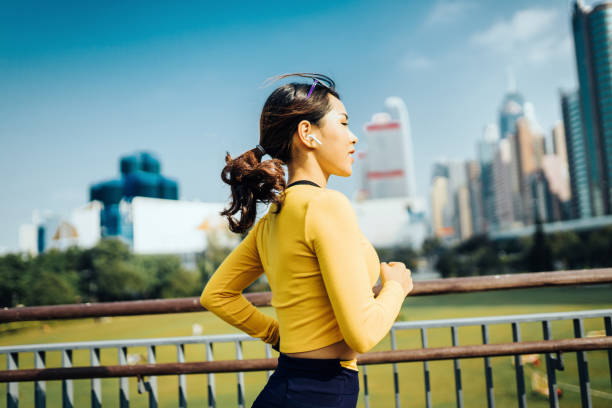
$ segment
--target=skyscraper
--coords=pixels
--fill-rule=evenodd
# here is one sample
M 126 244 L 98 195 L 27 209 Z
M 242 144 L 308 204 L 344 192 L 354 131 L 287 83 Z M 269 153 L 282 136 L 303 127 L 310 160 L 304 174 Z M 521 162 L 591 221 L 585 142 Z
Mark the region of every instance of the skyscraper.
M 516 136 L 512 135 L 513 146 L 515 150 L 512 152 L 514 160 L 516 160 L 517 180 L 518 191 L 520 192 L 521 202 L 518 213 L 520 218 L 527 225 L 533 224 L 535 220 L 535 205 L 534 201 L 535 197 L 531 194 L 532 190 L 530 186 L 531 175 L 539 168 L 538 164 L 536 148 L 536 141 L 530 127 L 530 124 L 526 117 L 520 117 L 516 123 Z
M 500 110 L 500 126 L 499 124 L 501 138 L 503 139 L 516 132 L 516 120 L 524 115 L 524 100 L 521 94 L 514 89 L 509 89 L 504 98 Z
M 432 173 L 431 195 L 432 223 L 434 235 L 441 238 L 449 237 L 454 235 L 455 231 L 452 225 L 452 213 L 453 209 L 451 206 L 452 202 L 449 196 L 448 175 L 448 167 L 443 163 L 435 163 Z
M 612 32 L 606 28 L 612 23 L 612 2 L 604 2 L 592 7 L 587 6 L 580 0 L 574 2 L 572 21 L 579 87 L 579 98 L 584 142 L 587 161 L 587 181 L 590 187 L 591 214 L 597 216 L 611 213 L 610 207 L 612 168 L 612 83 L 610 79 L 612 75 L 612 61 L 610 49 L 612 45 Z
M 482 221 L 482 232 L 486 232 L 497 226 L 498 222 L 495 210 L 495 198 L 493 166 L 497 145 L 499 138 L 499 128 L 494 124 L 490 124 L 485 127 L 482 140 L 479 141 L 477 147 L 477 155 L 480 166 L 481 179 Z
M 552 131 L 553 153 L 559 157 L 563 163 L 568 161 L 566 144 L 565 135 L 565 130 L 562 122 L 558 122 L 554 127 Z
M 521 197 L 519 189 L 517 164 L 516 159 L 513 154 L 516 135 L 511 133 L 508 138 L 501 139 L 498 144 L 493 163 L 494 196 L 495 210 L 497 221 L 497 229 L 507 229 L 522 225 L 520 218 L 520 213 Z
M 482 191 L 481 167 L 479 162 L 475 160 L 471 160 L 466 163 L 466 168 L 468 180 L 469 201 L 470 207 L 472 229 L 474 234 L 480 234 L 485 232 L 483 225 Z
M 408 112 L 402 99 L 397 97 L 390 97 L 385 100 L 386 111 L 374 114 L 371 122 L 363 126 L 367 136 L 368 149 L 367 154 L 367 172 L 369 198 L 406 197 L 416 197 L 416 180 L 414 166 L 414 157 L 412 139 Z
M 592 216 L 590 195 L 587 174 L 587 162 L 585 145 L 583 135 L 583 127 L 578 92 L 561 92 L 561 103 L 563 119 L 565 131 L 565 138 L 570 179 L 571 199 L 571 214 L 572 218 L 586 218 Z

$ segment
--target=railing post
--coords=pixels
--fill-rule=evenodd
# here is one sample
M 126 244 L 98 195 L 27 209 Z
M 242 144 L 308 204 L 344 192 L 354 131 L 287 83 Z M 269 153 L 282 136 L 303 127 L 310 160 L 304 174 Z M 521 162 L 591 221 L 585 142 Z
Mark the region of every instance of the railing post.
M 494 408 L 495 405 L 494 400 L 494 393 L 492 371 L 491 363 L 489 357 L 484 357 L 484 364 L 486 385 L 487 403 L 489 408 Z M 482 331 L 483 344 L 489 344 L 489 339 L 488 326 L 485 324 L 481 325 Z
M 62 408 L 74 408 L 73 385 L 73 380 L 62 380 Z M 64 349 L 61 351 L 62 361 L 62 366 L 67 368 L 72 367 L 72 349 Z
M 612 336 L 612 317 L 607 315 L 604 319 L 605 330 L 606 336 Z M 608 361 L 609 365 L 610 377 L 611 387 L 612 385 L 612 350 L 608 350 Z
M 424 376 L 425 394 L 426 408 L 431 408 L 432 404 L 431 396 L 431 392 L 430 373 L 429 368 L 428 361 L 423 361 Z M 421 332 L 422 348 L 427 348 L 428 346 L 426 328 L 421 328 L 420 330 Z
M 585 351 L 576 351 L 578 366 L 578 371 L 580 383 L 581 401 L 583 408 L 591 408 L 592 405 L 591 400 L 588 367 Z M 573 319 L 574 332 L 575 338 L 580 338 L 584 337 L 584 333 L 582 321 L 581 319 Z
M 459 359 L 453 359 L 454 366 L 455 380 L 456 392 L 456 396 L 457 408 L 462 408 L 463 406 L 462 389 L 461 372 Z M 456 326 L 451 326 L 451 331 L 452 343 L 453 347 L 458 345 L 458 335 Z
M 46 408 L 46 381 L 35 381 L 34 388 L 35 386 L 35 408 Z M 39 369 L 45 368 L 46 358 L 45 351 L 37 350 L 34 352 L 35 364 L 35 368 Z
M 207 373 L 207 379 L 208 385 L 207 383 L 208 397 L 208 408 L 216 408 L 215 387 L 215 382 L 214 373 Z M 207 361 L 213 361 L 214 359 L 212 347 L 213 346 L 212 342 L 208 341 L 205 344 Z
M 91 378 L 91 392 L 90 390 L 91 397 L 91 408 L 102 408 L 101 379 L 97 378 Z M 100 366 L 100 348 L 90 348 L 90 361 L 92 366 L 96 367 Z
M 265 352 L 266 358 L 270 358 L 272 357 L 271 352 L 271 345 L 267 343 L 264 343 L 265 347 Z M 268 370 L 266 371 L 267 375 L 268 380 L 274 372 L 272 370 Z
M 149 408 L 157 408 L 159 404 L 158 395 L 157 376 L 150 376 L 148 381 L 149 403 Z M 147 362 L 150 364 L 156 364 L 156 345 L 148 345 L 147 348 Z
M 7 408 L 18 408 L 19 398 L 19 393 L 18 382 L 9 382 L 7 385 Z M 17 370 L 19 367 L 18 360 L 19 362 L 19 356 L 17 352 L 10 352 L 6 354 L 7 358 L 7 370 Z
M 237 374 L 237 388 L 238 408 L 244 408 L 244 373 L 240 371 Z M 238 340 L 236 342 L 235 340 L 236 360 L 243 360 L 242 346 L 242 342 Z
M 179 386 L 179 408 L 187 408 L 186 385 L 186 378 L 185 374 L 179 374 L 178 378 Z M 179 363 L 184 363 L 185 359 L 184 344 L 177 344 L 177 358 Z
M 368 366 L 364 365 L 362 366 L 363 370 L 363 376 L 362 374 L 364 389 L 364 398 L 365 408 L 369 408 L 369 393 L 368 389 L 367 372 L 367 367 Z
M 400 402 L 399 383 L 398 370 L 397 363 L 392 363 L 393 371 L 394 386 L 395 398 L 395 404 L 396 408 L 400 408 Z M 395 333 L 395 329 L 392 327 L 390 333 L 391 345 L 392 351 L 397 349 Z
M 550 353 L 546 353 L 546 362 L 547 376 L 549 396 L 549 406 L 552 408 L 558 408 L 559 406 L 557 391 L 556 376 L 555 370 L 557 366 L 558 361 L 551 356 Z M 551 332 L 550 323 L 547 319 L 543 321 L 543 334 L 544 340 L 551 340 Z
M 129 377 L 119 377 L 119 396 L 120 408 L 129 408 Z M 127 365 L 127 347 L 120 346 L 118 349 L 118 359 L 120 365 Z
M 522 362 L 522 355 L 514 355 L 515 373 L 517 388 L 518 408 L 526 408 L 526 393 L 524 375 L 524 370 Z M 512 326 L 513 342 L 520 342 L 521 337 L 520 332 L 520 326 L 518 322 L 512 322 Z

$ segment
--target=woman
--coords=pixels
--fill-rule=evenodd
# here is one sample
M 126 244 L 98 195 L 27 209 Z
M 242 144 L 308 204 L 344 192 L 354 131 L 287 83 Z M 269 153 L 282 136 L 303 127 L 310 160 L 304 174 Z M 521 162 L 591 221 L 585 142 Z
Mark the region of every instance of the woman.
M 243 240 L 222 263 L 206 285 L 200 299 L 203 306 L 237 328 L 272 345 L 279 353 L 278 366 L 251 407 L 356 407 L 359 389 L 357 353 L 366 353 L 386 335 L 399 313 L 404 298 L 413 289 L 409 270 L 400 262 L 380 263 L 375 250 L 362 233 L 349 200 L 341 192 L 326 188 L 329 175 L 350 176 L 357 137 L 348 129 L 348 115 L 331 78 L 318 74 L 298 73 L 281 75 L 277 79 L 294 75 L 313 79 L 313 84 L 293 83 L 280 86 L 266 100 L 260 119 L 260 144 L 233 160 L 227 152 L 221 179 L 231 186 L 233 200 L 229 209 L 223 211 L 233 232 L 243 233 L 250 229 Z M 267 276 L 278 321 L 258 310 L 240 293 L 263 273 Z M 256 202 L 271 203 L 269 210 L 256 224 Z M 382 289 L 375 299 L 371 288 L 381 275 Z M 289 179 L 286 185 L 283 164 L 288 166 Z M 230 217 L 239 210 L 242 214 L 239 222 Z M 262 160 L 263 154 L 270 154 L 272 160 Z

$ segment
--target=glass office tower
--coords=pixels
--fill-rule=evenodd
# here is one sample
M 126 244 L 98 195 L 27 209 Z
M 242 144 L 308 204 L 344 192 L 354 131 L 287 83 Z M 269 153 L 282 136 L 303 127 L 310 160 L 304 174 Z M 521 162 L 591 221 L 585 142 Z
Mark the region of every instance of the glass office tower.
M 583 130 L 578 92 L 561 92 L 561 103 L 566 142 L 567 157 L 570 176 L 571 198 L 571 213 L 572 218 L 586 218 L 592 216 L 591 209 L 591 204 L 588 179 L 587 174 L 587 168 Z
M 572 18 L 572 26 L 574 38 L 579 88 L 579 96 L 587 170 L 587 178 L 590 191 L 590 202 L 592 215 L 597 216 L 611 213 L 610 207 L 612 167 L 612 31 L 612 2 L 603 2 L 591 8 L 579 0 L 574 3 Z

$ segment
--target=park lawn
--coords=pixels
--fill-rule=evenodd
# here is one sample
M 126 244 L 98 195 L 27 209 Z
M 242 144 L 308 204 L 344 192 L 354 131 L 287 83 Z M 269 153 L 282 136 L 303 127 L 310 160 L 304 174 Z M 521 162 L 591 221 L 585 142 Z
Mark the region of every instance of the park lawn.
M 398 320 L 406 321 L 556 312 L 612 308 L 612 287 L 608 285 L 529 289 L 418 297 L 407 297 Z M 103 320 L 85 319 L 65 321 L 12 323 L 0 326 L 0 346 L 59 342 L 190 336 L 194 322 L 203 325 L 205 334 L 239 333 L 240 332 L 209 312 L 197 313 L 118 317 Z M 486 406 L 484 359 L 460 359 L 464 403 L 466 407 Z M 438 407 L 456 407 L 453 361 L 433 361 L 429 363 L 433 406 Z M 423 363 L 398 363 L 401 407 L 423 407 L 424 403 Z M 491 358 L 496 407 L 516 406 L 516 385 L 510 356 Z M 372 365 L 367 367 L 371 407 L 394 407 L 393 373 L 391 365 Z M 563 353 L 565 370 L 556 373 L 563 392 L 561 401 L 563 407 L 580 407 L 575 353 Z M 612 397 L 606 351 L 590 351 L 586 353 L 592 389 L 603 392 Z M 217 407 L 237 407 L 237 373 L 215 374 Z M 160 407 L 177 407 L 178 375 L 157 377 Z M 188 406 L 206 406 L 206 375 L 187 375 Z M 267 380 L 266 372 L 244 372 L 246 407 L 250 406 Z M 73 380 L 75 408 L 90 406 L 90 380 Z M 534 371 L 546 373 L 542 363 L 539 367 L 525 366 L 528 407 L 548 407 L 545 398 L 531 393 L 530 375 Z M 102 379 L 103 405 L 118 406 L 118 379 Z M 480 327 L 463 327 L 458 329 L 459 345 L 482 344 Z M 396 333 L 398 348 L 420 348 L 419 330 L 409 330 Z M 450 329 L 428 329 L 429 347 L 451 346 Z M 489 328 L 490 343 L 512 342 L 510 325 L 494 325 Z M 47 407 L 61 407 L 61 381 L 47 381 Z M 244 358 L 265 358 L 265 346 L 260 340 L 243 342 Z M 148 407 L 147 393 L 138 394 L 135 378 L 130 378 L 130 407 Z M 522 340 L 542 340 L 541 323 L 521 324 Z M 553 339 L 573 338 L 573 328 L 570 322 L 552 322 Z M 235 359 L 234 343 L 215 344 L 214 353 L 215 360 Z M 19 383 L 20 406 L 33 407 L 33 383 Z M 185 345 L 186 361 L 206 361 L 204 345 Z M 172 346 L 157 346 L 157 362 L 176 362 L 176 348 Z M 117 365 L 117 350 L 101 350 L 101 365 Z M 89 365 L 89 350 L 74 350 L 73 365 Z M 588 319 L 584 321 L 585 331 L 603 330 L 603 319 Z M 47 367 L 61 367 L 59 352 L 48 352 Z M 20 368 L 33 368 L 33 355 L 22 353 L 20 357 Z M 593 407 L 612 406 L 612 401 L 592 394 Z M 390 339 L 387 335 L 372 351 L 390 350 Z M 127 351 L 147 357 L 145 347 L 134 347 Z M 266 306 L 261 311 L 274 317 L 274 309 Z M 6 383 L 0 385 L 0 395 L 6 395 Z M 6 368 L 6 357 L 1 355 L 0 365 Z M 0 399 L 0 407 L 6 407 L 6 397 Z M 358 405 L 364 407 L 363 393 Z M 360 387 L 363 392 L 363 377 L 360 375 Z M 358 366 L 362 374 L 365 367 Z

